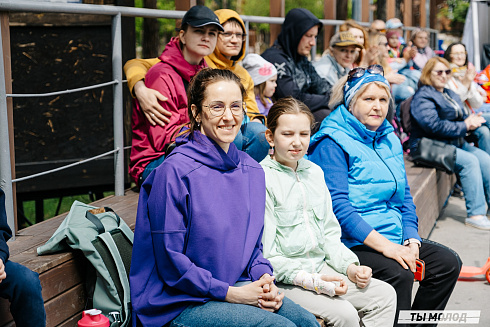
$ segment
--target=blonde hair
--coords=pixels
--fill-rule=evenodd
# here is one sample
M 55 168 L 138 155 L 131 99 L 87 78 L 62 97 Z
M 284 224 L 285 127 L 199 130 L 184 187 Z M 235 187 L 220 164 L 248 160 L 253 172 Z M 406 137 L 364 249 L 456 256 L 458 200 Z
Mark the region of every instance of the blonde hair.
M 266 86 L 266 82 L 268 81 L 266 81 L 262 83 L 254 86 L 254 94 L 259 97 L 261 103 L 265 106 L 267 106 L 266 98 L 264 95 L 264 91 Z
M 444 58 L 436 56 L 428 60 L 421 72 L 421 76 L 419 80 L 421 84 L 433 86 L 432 85 L 431 77 L 431 73 L 437 63 L 440 63 L 445 64 L 448 70 L 450 67 L 450 63 Z
M 361 30 L 364 36 L 364 49 L 366 49 L 369 47 L 369 43 L 368 36 L 366 29 L 360 25 L 354 20 L 352 19 L 347 19 L 339 28 L 339 32 L 342 32 L 347 31 L 351 28 L 353 28 Z M 355 62 L 358 66 L 361 62 L 363 58 L 363 53 L 361 50 Z
M 330 100 L 328 106 L 331 108 L 336 109 L 340 105 L 344 103 L 344 87 L 347 82 L 348 75 L 341 77 L 337 82 L 332 88 Z M 384 83 L 377 81 L 367 83 L 361 86 L 355 94 L 350 102 L 349 107 L 353 107 L 355 104 L 359 96 L 363 94 L 365 90 L 371 83 L 375 83 L 376 85 L 385 89 L 389 97 L 391 102 L 392 97 L 390 87 Z

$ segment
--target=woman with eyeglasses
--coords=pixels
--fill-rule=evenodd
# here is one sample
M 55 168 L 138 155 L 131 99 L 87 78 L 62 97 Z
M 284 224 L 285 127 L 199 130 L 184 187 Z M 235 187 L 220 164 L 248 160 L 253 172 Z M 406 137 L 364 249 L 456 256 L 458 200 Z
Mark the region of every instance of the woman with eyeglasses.
M 171 152 L 163 163 L 152 172 L 142 185 L 138 206 L 130 275 L 131 299 L 133 314 L 133 326 L 264 326 L 319 326 L 314 316 L 284 296 L 275 285 L 272 268 L 268 260 L 263 257 L 261 241 L 264 221 L 265 203 L 265 182 L 264 173 L 260 165 L 244 152 L 238 150 L 233 143 L 245 114 L 243 98 L 245 91 L 238 77 L 228 70 L 206 68 L 199 72 L 190 83 L 188 91 L 188 113 L 190 121 L 185 130 L 180 133 L 176 140 L 177 147 Z
M 459 177 L 463 190 L 466 203 L 467 217 L 464 224 L 481 229 L 490 230 L 490 222 L 487 217 L 487 205 L 490 205 L 490 155 L 486 152 L 467 142 L 465 138 L 468 134 L 482 126 L 487 121 L 479 114 L 469 113 L 465 111 L 462 103 L 458 95 L 446 87 L 451 75 L 450 64 L 445 58 L 435 57 L 428 61 L 422 72 L 421 81 L 423 85 L 415 94 L 411 103 L 411 116 L 412 128 L 410 138 L 410 147 L 412 152 L 417 149 L 419 140 L 423 137 L 438 140 L 456 147 L 456 153 L 455 172 Z
M 387 282 L 393 286 L 397 293 L 397 313 L 401 310 L 443 310 L 457 281 L 460 269 L 460 263 L 455 253 L 440 245 L 421 239 L 418 233 L 418 220 L 406 176 L 402 147 L 390 123 L 385 119 L 391 99 L 389 83 L 384 77 L 382 67 L 377 65 L 366 68 L 356 68 L 352 70 L 334 86 L 330 106 L 335 109 L 323 122 L 318 133 L 312 136 L 308 158 L 323 169 L 324 177 L 332 198 L 333 209 L 342 229 L 342 242 L 356 254 L 361 264 L 372 268 L 373 277 Z M 413 304 L 411 300 L 412 290 L 416 266 L 415 261 L 419 258 L 425 261 L 425 279 L 420 282 Z M 396 327 L 398 319 L 394 318 Z
M 250 74 L 240 64 L 246 53 L 246 43 L 245 24 L 238 13 L 229 9 L 221 9 L 214 12 L 223 28 L 217 35 L 216 47 L 204 57 L 206 65 L 212 68 L 227 69 L 239 76 L 246 90 L 245 101 L 247 105 L 247 115 L 235 141 L 235 145 L 241 150 L 252 156 L 259 163 L 267 154 L 269 147 L 264 135 L 265 129 L 265 116 L 260 113 L 255 99 L 254 84 Z M 124 67 L 125 73 L 128 80 L 128 87 L 141 104 L 142 109 L 151 125 L 165 126 L 173 118 L 173 113 L 166 109 L 164 102 L 169 96 L 156 91 L 152 88 L 147 86 L 144 81 L 146 72 L 155 64 L 160 61 L 157 59 L 134 59 L 127 62 Z
M 468 61 L 468 56 L 465 45 L 460 42 L 455 42 L 448 46 L 444 54 L 444 58 L 449 61 L 452 73 L 447 84 L 447 88 L 452 90 L 458 94 L 464 104 L 465 110 L 469 113 L 481 107 L 486 97 L 486 93 L 474 80 L 477 74 L 474 65 Z

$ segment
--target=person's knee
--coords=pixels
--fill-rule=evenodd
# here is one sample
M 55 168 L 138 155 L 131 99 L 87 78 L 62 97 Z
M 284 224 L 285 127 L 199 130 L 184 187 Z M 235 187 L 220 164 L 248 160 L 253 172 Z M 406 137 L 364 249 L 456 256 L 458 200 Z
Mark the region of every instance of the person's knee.
M 41 288 L 39 277 L 37 273 L 32 271 L 26 267 L 19 264 L 15 264 L 11 263 L 13 264 L 8 266 L 12 269 L 7 268 L 7 276 L 9 273 L 8 269 L 11 271 L 11 279 L 10 281 L 14 287 L 15 292 L 19 292 L 18 294 L 22 296 L 27 296 L 31 297 L 36 296 L 40 294 Z
M 359 314 L 357 310 L 353 305 L 346 301 L 345 305 L 337 308 L 335 315 L 323 316 L 320 317 L 325 321 L 325 325 L 340 326 L 358 326 L 360 321 Z
M 460 173 L 464 175 L 472 174 L 476 174 L 476 172 L 480 171 L 480 163 L 478 157 L 477 157 L 473 154 L 467 151 L 463 151 L 464 153 L 464 163 L 463 161 L 461 167 L 461 171 Z M 457 154 L 461 154 L 458 151 Z

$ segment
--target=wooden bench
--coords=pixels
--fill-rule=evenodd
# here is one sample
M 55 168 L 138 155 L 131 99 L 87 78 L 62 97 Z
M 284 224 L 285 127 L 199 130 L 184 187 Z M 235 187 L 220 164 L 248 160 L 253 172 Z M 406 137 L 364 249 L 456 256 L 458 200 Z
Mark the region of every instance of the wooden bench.
M 16 240 L 8 243 L 10 250 L 10 260 L 23 264 L 40 275 L 43 295 L 47 317 L 47 326 L 75 327 L 77 322 L 81 317 L 81 313 L 85 306 L 86 301 L 83 284 L 85 275 L 85 268 L 88 263 L 82 253 L 68 252 L 50 255 L 37 256 L 36 248 L 47 241 L 65 218 L 67 213 L 61 215 L 22 230 L 16 235 Z M 95 202 L 91 204 L 100 207 L 104 206 L 111 207 L 133 230 L 135 225 L 138 196 L 137 192 L 127 191 L 125 196 L 111 196 Z M 15 326 L 8 309 L 8 302 L 0 298 L 0 326 Z
M 84 280 L 84 268 L 88 262 L 81 253 L 70 252 L 41 256 L 37 256 L 36 248 L 48 240 L 66 216 L 66 213 L 22 230 L 18 234 L 16 240 L 8 243 L 10 248 L 11 260 L 23 264 L 40 275 L 47 316 L 47 326 L 74 327 L 80 318 L 86 302 L 83 284 Z M 407 176 L 419 218 L 419 228 L 421 237 L 427 237 L 432 229 L 441 209 L 445 203 L 455 182 L 455 176 L 439 172 L 432 169 L 416 167 L 410 162 L 406 160 Z M 91 204 L 95 206 L 107 206 L 113 208 L 126 222 L 134 230 L 138 197 L 138 193 L 131 191 L 127 191 L 124 197 L 111 196 Z M 8 311 L 8 302 L 0 298 L 0 326 L 14 326 L 11 315 Z
M 433 228 L 441 210 L 445 204 L 451 193 L 453 187 L 456 182 L 456 178 L 455 174 L 450 175 L 446 173 L 429 168 L 417 167 L 411 162 L 405 159 L 405 163 L 408 181 L 416 208 L 417 215 L 419 219 L 419 235 L 424 238 L 428 237 Z

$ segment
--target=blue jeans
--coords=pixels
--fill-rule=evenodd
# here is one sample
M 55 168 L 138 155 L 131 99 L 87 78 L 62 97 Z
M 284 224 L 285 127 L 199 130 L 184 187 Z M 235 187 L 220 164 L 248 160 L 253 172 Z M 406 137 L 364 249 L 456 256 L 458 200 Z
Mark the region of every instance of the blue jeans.
M 46 327 L 46 315 L 41 290 L 41 286 L 38 274 L 30 270 L 24 266 L 14 262 L 8 261 L 5 265 L 5 270 L 7 277 L 0 284 L 0 297 L 10 300 L 10 311 L 17 327 Z
M 256 122 L 247 122 L 249 123 L 242 124 L 241 128 L 233 142 L 239 150 L 243 151 L 250 155 L 252 158 L 258 162 L 262 161 L 268 153 L 269 145 L 265 137 L 266 128 L 263 124 Z
M 272 313 L 257 307 L 243 304 L 234 304 L 226 302 L 211 301 L 201 305 L 192 305 L 188 307 L 176 318 L 170 323 L 170 327 L 188 327 L 193 326 L 206 327 L 227 326 L 231 327 L 246 326 L 255 326 L 259 327 L 275 326 L 279 327 L 312 326 L 320 326 L 313 315 L 289 299 L 285 297 L 283 300 L 283 304 L 277 312 Z
M 460 178 L 465 198 L 467 213 L 468 216 L 485 215 L 487 211 L 486 204 L 490 202 L 490 155 L 484 151 L 465 142 L 461 148 L 457 148 L 456 153 L 456 158 L 455 171 Z

